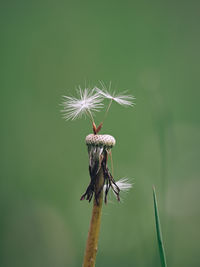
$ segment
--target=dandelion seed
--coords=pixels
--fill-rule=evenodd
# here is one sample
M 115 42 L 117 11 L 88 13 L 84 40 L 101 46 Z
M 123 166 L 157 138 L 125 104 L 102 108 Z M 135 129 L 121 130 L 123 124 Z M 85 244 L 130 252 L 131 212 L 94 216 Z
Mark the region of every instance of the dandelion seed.
M 116 183 L 120 190 L 121 191 L 127 191 L 131 189 L 133 185 L 131 184 L 133 183 L 130 183 L 128 178 L 123 178 L 119 180 L 116 182 Z
M 82 115 L 86 115 L 91 117 L 93 122 L 93 118 L 92 113 L 96 111 L 100 111 L 98 110 L 103 107 L 102 98 L 99 93 L 97 93 L 93 88 L 90 92 L 88 88 L 85 88 L 83 91 L 79 86 L 79 98 L 71 97 L 67 96 L 63 96 L 64 100 L 62 104 L 62 105 L 65 108 L 61 111 L 65 114 L 64 115 L 63 117 L 67 120 L 73 119 L 71 120 L 73 120 L 82 116 Z
M 115 182 L 115 183 L 120 190 L 120 192 L 126 192 L 131 189 L 133 185 L 130 183 L 128 178 L 123 178 L 119 180 Z M 104 185 L 104 192 L 106 189 L 106 185 Z M 115 191 L 117 190 L 113 191 L 114 195 L 115 193 Z
M 130 183 L 128 178 L 123 178 L 115 182 L 115 183 L 114 185 L 113 183 L 114 191 L 112 187 L 112 191 L 115 195 L 116 194 L 115 192 L 119 189 L 121 194 L 121 192 L 128 192 L 132 187 L 132 183 Z M 104 185 L 104 193 L 106 190 L 106 185 Z M 117 186 L 116 188 L 114 187 Z
M 103 97 L 114 101 L 123 106 L 133 106 L 135 103 L 132 101 L 135 100 L 135 97 L 131 95 L 127 95 L 126 92 L 125 92 L 118 94 L 117 95 L 114 91 L 112 94 L 108 92 L 108 91 L 105 86 L 104 83 L 101 82 L 101 84 L 103 88 L 103 90 L 100 89 L 96 87 L 96 92 L 102 96 Z M 110 85 L 109 88 L 110 90 Z
M 136 104 L 132 101 L 136 98 L 130 95 L 125 95 L 125 93 L 119 94 L 118 95 L 113 92 L 112 95 L 107 91 L 102 91 L 101 89 L 97 88 L 96 87 L 96 91 L 101 95 L 106 98 L 114 101 L 123 106 L 132 106 Z

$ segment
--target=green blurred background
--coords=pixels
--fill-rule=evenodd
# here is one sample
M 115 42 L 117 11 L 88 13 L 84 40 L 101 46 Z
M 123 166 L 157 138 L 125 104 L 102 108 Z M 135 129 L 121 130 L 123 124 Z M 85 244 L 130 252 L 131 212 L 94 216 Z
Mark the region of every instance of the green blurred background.
M 133 189 L 123 196 L 123 203 L 119 203 L 113 198 L 108 205 L 103 208 L 102 224 L 96 266 L 160 266 L 155 230 L 152 194 L 152 184 L 156 186 L 168 266 L 200 266 L 199 250 L 200 246 L 200 215 L 199 202 L 200 186 L 199 175 L 200 171 L 199 156 L 200 141 L 199 98 L 199 64 L 200 58 L 199 1 L 48 1 L 12 1 L 1 1 L 0 16 L 1 28 L 1 144 L 0 215 L 0 267 L 47 267 L 81 266 L 89 224 L 92 204 L 78 201 L 89 183 L 87 148 L 84 140 L 86 135 L 91 132 L 91 126 L 88 120 L 64 121 L 60 114 L 62 95 L 74 94 L 76 86 L 97 85 L 99 80 L 112 81 L 113 87 L 117 91 L 129 90 L 137 99 L 135 108 L 123 108 L 114 103 L 105 122 L 102 132 L 114 135 L 118 143 L 113 150 L 115 178 L 130 177 L 134 183 Z M 101 113 L 96 118 L 100 123 Z

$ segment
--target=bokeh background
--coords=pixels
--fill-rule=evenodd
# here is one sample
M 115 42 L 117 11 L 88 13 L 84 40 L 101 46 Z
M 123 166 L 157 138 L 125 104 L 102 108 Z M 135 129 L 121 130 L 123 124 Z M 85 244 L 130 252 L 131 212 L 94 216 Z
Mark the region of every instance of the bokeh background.
M 1 106 L 1 132 L 0 227 L 0 267 L 51 267 L 81 266 L 89 224 L 92 204 L 79 200 L 89 182 L 87 150 L 85 144 L 85 136 L 92 131 L 88 120 L 64 121 L 60 114 L 62 95 L 74 94 L 77 86 L 90 86 L 99 85 L 98 81 L 102 80 L 107 84 L 112 80 L 112 88 L 119 92 L 127 90 L 136 97 L 136 107 L 126 109 L 114 103 L 105 122 L 102 132 L 112 134 L 118 140 L 113 152 L 115 179 L 126 176 L 132 178 L 134 186 L 130 192 L 122 196 L 124 203 L 118 203 L 113 197 L 108 205 L 103 208 L 102 224 L 96 266 L 160 266 L 155 230 L 152 195 L 152 184 L 156 186 L 168 266 L 200 266 L 199 250 L 200 246 L 200 211 L 199 204 L 200 184 L 199 177 L 200 171 L 199 156 L 200 142 L 199 97 L 199 63 L 200 59 L 199 10 L 200 6 L 198 1 L 65 1 L 1 1 L 0 15 L 1 27 Z M 97 122 L 101 121 L 102 113 L 96 115 Z

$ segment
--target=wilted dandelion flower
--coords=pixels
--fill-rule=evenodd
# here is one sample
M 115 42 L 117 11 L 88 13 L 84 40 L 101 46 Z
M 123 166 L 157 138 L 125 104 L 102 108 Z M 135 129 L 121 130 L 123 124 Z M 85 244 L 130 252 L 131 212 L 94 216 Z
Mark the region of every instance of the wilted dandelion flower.
M 110 135 L 100 135 L 98 134 L 102 127 L 103 123 L 102 121 L 97 128 L 92 113 L 98 110 L 103 107 L 103 100 L 106 98 L 111 100 L 105 111 L 105 115 L 107 114 L 110 107 L 113 101 L 114 101 L 121 105 L 126 106 L 133 106 L 134 97 L 130 95 L 122 94 L 108 93 L 108 92 L 103 84 L 103 90 L 96 87 L 90 90 L 86 88 L 83 90 L 79 87 L 79 98 L 64 96 L 64 101 L 63 103 L 64 109 L 61 111 L 64 112 L 64 118 L 68 120 L 71 119 L 73 120 L 84 115 L 88 116 L 92 120 L 93 134 L 89 134 L 86 138 L 86 144 L 88 148 L 89 162 L 89 171 L 91 180 L 86 192 L 82 195 L 81 200 L 86 199 L 90 202 L 94 194 L 97 205 L 98 204 L 100 195 L 104 187 L 105 190 L 105 204 L 107 201 L 107 197 L 110 187 L 114 193 L 119 201 L 121 196 L 119 196 L 120 190 L 125 191 L 129 190 L 132 186 L 127 179 L 122 179 L 117 182 L 114 181 L 113 175 L 109 170 L 107 164 L 109 155 L 111 157 L 111 150 L 116 142 L 114 137 Z M 100 171 L 102 172 L 103 179 L 104 179 L 102 184 L 99 188 L 98 182 Z

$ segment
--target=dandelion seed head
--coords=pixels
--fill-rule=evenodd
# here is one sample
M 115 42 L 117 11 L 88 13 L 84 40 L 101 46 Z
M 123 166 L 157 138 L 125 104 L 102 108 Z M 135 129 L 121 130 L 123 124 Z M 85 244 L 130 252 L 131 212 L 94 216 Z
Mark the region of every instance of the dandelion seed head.
M 63 96 L 63 101 L 61 105 L 63 106 L 63 111 L 62 109 L 63 117 L 67 120 L 74 120 L 83 116 L 88 116 L 91 120 L 92 124 L 93 134 L 87 135 L 85 141 L 88 149 L 89 161 L 89 170 L 91 181 L 85 192 L 81 197 L 81 200 L 85 199 L 90 202 L 94 194 L 97 205 L 98 204 L 101 190 L 105 190 L 105 203 L 107 203 L 107 198 L 110 188 L 119 202 L 120 200 L 120 191 L 127 191 L 131 189 L 132 185 L 127 178 L 123 178 L 115 182 L 115 179 L 113 177 L 113 168 L 112 159 L 111 148 L 115 145 L 116 141 L 114 137 L 106 134 L 102 135 L 98 134 L 101 129 L 103 125 L 104 120 L 106 117 L 113 101 L 123 106 L 133 106 L 135 103 L 132 101 L 136 98 L 131 95 L 127 95 L 125 91 L 124 93 L 116 94 L 113 90 L 112 94 L 110 91 L 111 87 L 111 82 L 108 89 L 108 91 L 103 82 L 101 81 L 102 89 L 95 87 L 92 89 L 86 88 L 82 89 L 79 87 L 77 91 L 78 95 L 77 97 L 71 96 Z M 93 113 L 100 110 L 104 106 L 102 102 L 106 99 L 110 100 L 105 110 L 104 118 L 97 127 L 93 117 Z M 97 179 L 98 175 L 102 175 L 103 183 L 101 187 L 99 192 L 96 187 L 98 187 Z M 109 155 L 111 159 L 112 172 L 109 171 L 107 163 Z

